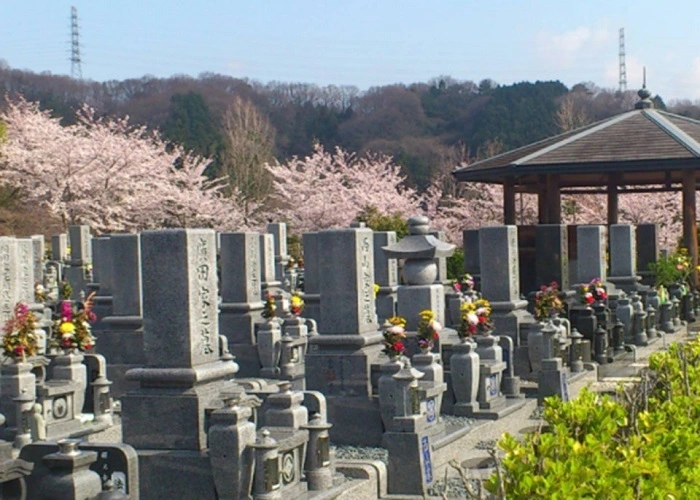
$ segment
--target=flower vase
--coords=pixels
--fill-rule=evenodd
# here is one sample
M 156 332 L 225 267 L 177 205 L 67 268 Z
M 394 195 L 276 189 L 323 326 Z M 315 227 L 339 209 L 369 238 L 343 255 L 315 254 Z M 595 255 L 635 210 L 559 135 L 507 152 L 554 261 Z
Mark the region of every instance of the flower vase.
M 2 394 L 2 398 L 0 398 L 0 411 L 6 418 L 4 439 L 12 441 L 14 439 L 17 428 L 20 423 L 18 403 L 12 400 L 21 396 L 29 401 L 34 401 L 36 397 L 36 381 L 34 373 L 32 372 L 33 366 L 31 363 L 25 362 L 21 358 L 17 358 L 15 362 L 0 364 L 0 394 Z
M 440 355 L 432 353 L 426 348 L 421 348 L 421 354 L 417 354 L 412 357 L 412 366 L 417 370 L 425 374 L 420 380 L 419 384 L 423 384 L 427 382 L 429 386 L 438 387 L 443 386 L 444 382 L 444 373 L 443 366 L 438 361 Z M 440 414 L 442 404 L 443 392 L 441 392 L 434 397 L 434 409 L 433 416 L 441 415 Z
M 272 318 L 259 326 L 257 334 L 257 352 L 261 367 L 260 374 L 262 377 L 275 379 L 279 377 L 281 371 L 279 366 L 281 355 L 282 343 L 281 345 L 282 333 L 279 322 L 274 318 Z
M 479 377 L 479 355 L 475 352 L 476 346 L 469 337 L 461 338 L 461 343 L 453 345 L 453 353 L 450 357 L 451 384 L 455 400 L 454 410 L 456 415 L 472 415 L 478 408 L 477 400 Z
M 541 371 L 544 348 L 544 340 L 542 330 L 545 323 L 539 322 L 529 326 L 527 341 L 528 350 L 527 350 L 532 373 L 536 375 Z
M 58 380 L 65 380 L 77 382 L 79 386 L 75 393 L 73 412 L 73 417 L 77 418 L 82 412 L 85 400 L 87 385 L 87 366 L 83 364 L 84 354 L 70 350 L 54 358 L 53 379 Z
M 381 374 L 378 381 L 378 388 L 380 412 L 385 432 L 392 429 L 393 417 L 395 416 L 396 396 L 396 382 L 392 375 L 397 373 L 402 369 L 403 365 L 398 354 L 391 354 L 388 361 L 380 366 Z

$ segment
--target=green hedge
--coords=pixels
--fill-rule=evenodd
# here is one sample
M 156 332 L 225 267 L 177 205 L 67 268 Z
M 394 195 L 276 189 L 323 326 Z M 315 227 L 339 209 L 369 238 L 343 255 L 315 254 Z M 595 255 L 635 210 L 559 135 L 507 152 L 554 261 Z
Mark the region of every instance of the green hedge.
M 601 395 L 585 389 L 577 399 L 565 403 L 557 398 L 547 398 L 545 402 L 543 431 L 527 435 L 522 442 L 507 434 L 498 444 L 505 452 L 499 474 L 494 474 L 485 485 L 489 491 L 511 499 L 570 499 L 574 498 L 627 499 L 681 499 L 700 498 L 700 342 L 694 341 L 687 344 L 672 344 L 668 351 L 652 354 L 648 369 L 643 373 L 641 383 L 632 388 L 620 389 L 617 396 Z

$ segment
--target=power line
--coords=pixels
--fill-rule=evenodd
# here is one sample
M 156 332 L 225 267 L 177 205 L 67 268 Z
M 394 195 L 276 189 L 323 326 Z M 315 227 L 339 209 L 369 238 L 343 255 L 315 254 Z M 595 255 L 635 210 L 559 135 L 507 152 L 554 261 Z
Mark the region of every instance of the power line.
M 80 50 L 78 18 L 77 13 L 77 8 L 74 6 L 71 7 L 71 56 L 70 60 L 71 64 L 71 76 L 82 81 L 82 74 Z

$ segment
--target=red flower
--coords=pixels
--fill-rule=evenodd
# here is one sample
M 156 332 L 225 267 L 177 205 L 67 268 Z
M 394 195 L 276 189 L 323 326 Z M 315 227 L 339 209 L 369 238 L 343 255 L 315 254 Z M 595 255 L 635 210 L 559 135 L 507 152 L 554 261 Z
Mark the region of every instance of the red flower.
M 486 316 L 479 316 L 479 322 L 482 323 L 486 323 L 487 321 L 487 320 Z
M 20 355 L 24 352 L 25 348 L 24 346 L 20 345 L 19 345 L 14 348 L 14 352 L 19 355 Z
M 399 341 L 397 341 L 392 345 L 392 349 L 396 352 L 403 352 L 405 347 L 404 346 L 403 342 Z
M 589 304 L 593 303 L 594 301 L 594 299 L 592 295 L 591 296 L 587 296 L 586 298 L 586 302 Z

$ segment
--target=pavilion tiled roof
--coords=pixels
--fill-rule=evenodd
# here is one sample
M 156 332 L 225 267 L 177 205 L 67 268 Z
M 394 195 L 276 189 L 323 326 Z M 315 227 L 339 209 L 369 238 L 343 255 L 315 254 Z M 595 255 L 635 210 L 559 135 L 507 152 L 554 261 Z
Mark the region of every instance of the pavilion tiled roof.
M 507 152 L 457 169 L 452 173 L 458 181 L 479 181 L 501 183 L 505 177 L 534 179 L 533 175 L 552 173 L 578 175 L 608 174 L 616 171 L 631 172 L 676 170 L 686 168 L 700 168 L 700 121 L 695 120 L 647 107 L 642 107 L 596 123 Z

